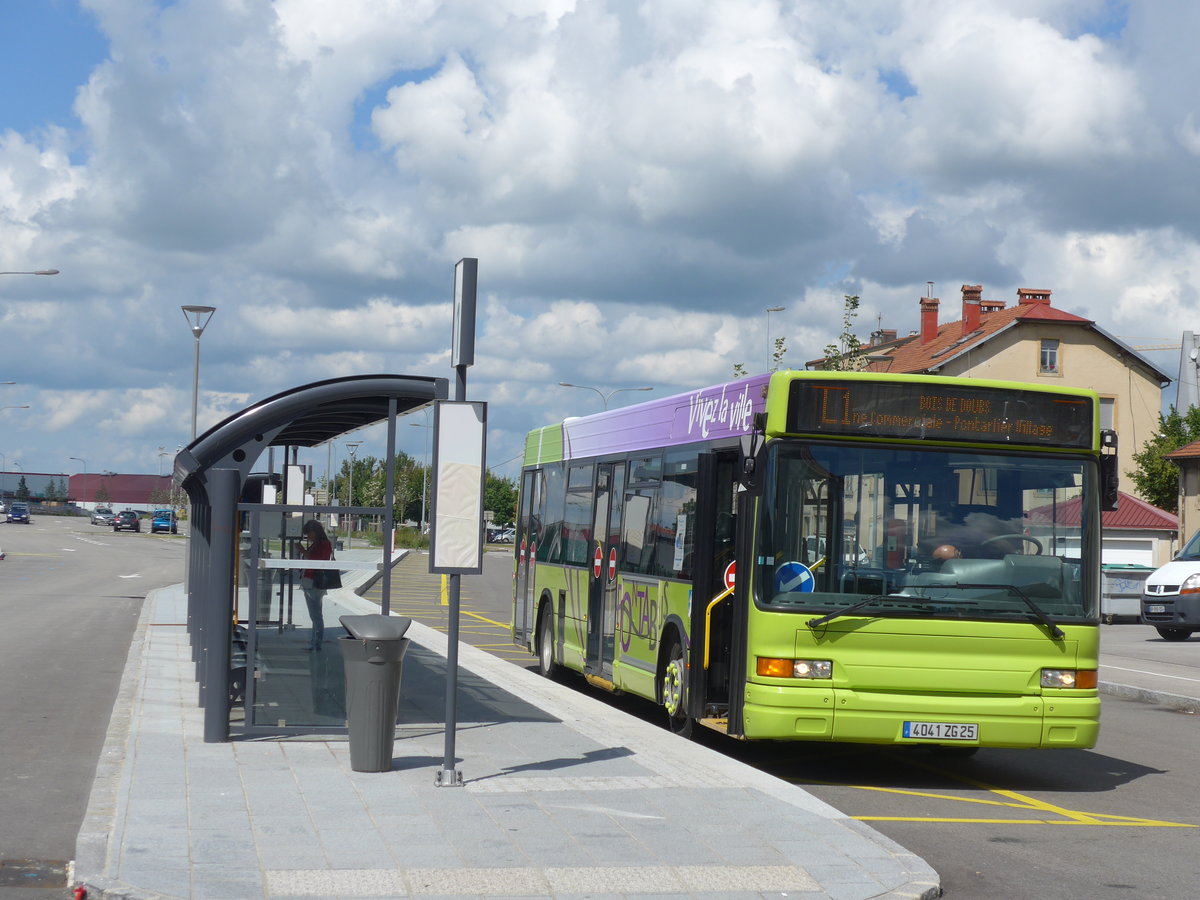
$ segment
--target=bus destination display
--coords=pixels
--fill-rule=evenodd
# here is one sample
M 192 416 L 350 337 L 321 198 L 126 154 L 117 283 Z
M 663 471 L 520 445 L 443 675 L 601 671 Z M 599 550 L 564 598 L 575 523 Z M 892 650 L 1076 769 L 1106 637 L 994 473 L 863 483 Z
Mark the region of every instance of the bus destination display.
M 995 444 L 1011 443 L 1088 449 L 1093 445 L 1093 405 L 1090 399 L 1030 391 L 907 382 L 795 380 L 791 386 L 787 419 L 789 433 L 818 433 Z

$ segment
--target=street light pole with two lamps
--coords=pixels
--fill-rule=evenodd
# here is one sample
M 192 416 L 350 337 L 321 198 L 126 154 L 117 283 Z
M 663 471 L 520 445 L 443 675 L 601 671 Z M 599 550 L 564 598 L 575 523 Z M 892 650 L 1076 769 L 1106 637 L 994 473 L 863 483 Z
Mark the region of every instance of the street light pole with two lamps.
M 426 512 L 427 483 L 429 467 L 429 446 L 432 424 L 426 423 L 409 423 L 411 427 L 426 428 L 425 437 L 425 452 L 422 469 L 423 473 L 421 507 L 419 530 L 424 535 Z
M 609 400 L 617 393 L 628 391 L 652 391 L 653 387 L 648 386 L 627 388 L 619 388 L 606 392 L 598 388 L 592 386 L 575 384 L 564 382 L 558 382 L 560 386 L 590 390 L 596 393 L 601 397 L 604 409 L 607 411 Z
M 350 456 L 348 500 L 347 507 L 354 507 L 353 481 L 354 477 L 355 456 L 358 449 L 362 445 L 362 441 L 346 442 L 346 447 Z M 353 513 L 348 513 L 349 523 L 346 548 L 351 550 L 354 525 L 354 517 Z
M 773 343 L 770 322 L 772 313 L 785 311 L 785 306 L 773 306 L 766 309 L 767 318 L 766 322 L 767 326 L 767 371 L 773 371 L 774 367 L 772 364 L 775 361 L 773 357 Z

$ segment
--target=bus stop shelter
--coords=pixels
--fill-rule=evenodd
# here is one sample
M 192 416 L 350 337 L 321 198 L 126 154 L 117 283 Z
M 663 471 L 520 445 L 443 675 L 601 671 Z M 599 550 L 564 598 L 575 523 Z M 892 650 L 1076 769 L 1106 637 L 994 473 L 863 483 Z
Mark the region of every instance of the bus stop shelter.
M 379 516 L 383 526 L 382 566 L 388 569 L 395 494 L 396 418 L 447 397 L 448 383 L 445 378 L 379 374 L 332 379 L 297 387 L 255 403 L 210 428 L 177 454 L 173 476 L 190 500 L 190 533 L 186 580 L 188 627 L 204 719 L 204 741 L 219 742 L 229 740 L 231 703 L 255 678 L 261 657 L 254 652 L 254 634 L 263 613 L 258 604 L 268 577 L 292 576 L 300 564 L 276 559 L 277 569 L 262 569 L 259 564 L 270 528 L 259 527 L 263 523 L 279 523 L 274 547 L 290 555 L 287 539 L 305 517 L 331 512 Z M 265 503 L 253 488 L 265 480 L 282 485 L 288 498 L 296 492 L 286 489 L 286 461 L 294 459 L 298 448 L 313 448 L 379 422 L 387 422 L 386 481 L 382 507 L 318 507 L 303 503 Z M 234 646 L 245 647 L 238 614 L 239 572 L 249 601 L 249 646 L 243 670 L 235 677 Z M 284 473 L 262 472 L 259 459 L 271 448 L 283 448 Z M 309 721 L 300 731 L 344 731 L 344 727 Z M 279 626 L 285 627 L 282 605 Z

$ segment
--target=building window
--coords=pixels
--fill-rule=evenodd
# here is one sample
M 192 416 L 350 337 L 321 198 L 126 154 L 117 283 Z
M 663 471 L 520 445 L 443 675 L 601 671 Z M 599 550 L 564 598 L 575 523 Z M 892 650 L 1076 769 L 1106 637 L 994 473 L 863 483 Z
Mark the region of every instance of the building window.
M 1055 339 L 1045 339 L 1040 342 L 1040 356 L 1039 373 L 1044 374 L 1061 374 L 1059 341 Z
M 1115 427 L 1114 423 L 1115 419 L 1115 398 L 1107 397 L 1100 397 L 1100 428 L 1103 430 L 1113 430 Z

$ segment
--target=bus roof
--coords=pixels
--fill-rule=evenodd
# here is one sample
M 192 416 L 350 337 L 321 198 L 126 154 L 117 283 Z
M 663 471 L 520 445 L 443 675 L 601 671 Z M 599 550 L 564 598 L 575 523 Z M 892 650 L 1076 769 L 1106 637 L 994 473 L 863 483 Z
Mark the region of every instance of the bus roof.
M 561 423 L 534 430 L 527 436 L 525 465 L 635 451 L 639 449 L 675 446 L 701 441 L 740 437 L 752 433 L 754 413 L 765 412 L 766 387 L 771 375 L 766 373 L 584 417 L 570 418 Z
M 767 387 L 773 376 L 778 382 L 767 429 L 768 436 L 789 433 L 862 433 L 864 426 L 881 438 L 1037 446 L 1091 448 L 1095 439 L 1092 416 L 1072 424 L 1055 414 L 1053 436 L 1035 438 L 1033 425 L 1046 429 L 1046 422 L 1031 423 L 1022 434 L 1022 419 L 1010 424 L 1008 414 L 987 417 L 976 413 L 956 417 L 914 412 L 927 392 L 931 402 L 964 395 L 998 391 L 1031 398 L 1046 397 L 1045 402 L 1036 401 L 1044 416 L 1054 402 L 1089 402 L 1087 412 L 1095 412 L 1095 393 L 1088 390 L 1008 382 L 923 375 L 892 375 L 864 372 L 818 372 L 788 370 L 757 375 L 583 417 L 572 418 L 528 433 L 524 465 L 635 452 L 707 441 L 741 438 L 752 433 L 756 413 L 767 412 Z M 848 385 L 878 383 L 913 407 L 908 417 L 882 415 L 890 410 L 874 411 L 879 419 L 843 427 L 843 423 L 820 421 L 821 427 L 788 427 L 790 423 L 790 383 L 809 382 L 816 387 L 834 380 Z M 1056 432 L 1071 425 L 1069 440 Z M 1013 432 L 1000 434 L 1001 426 Z M 912 389 L 920 385 L 920 396 Z

